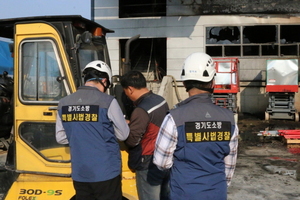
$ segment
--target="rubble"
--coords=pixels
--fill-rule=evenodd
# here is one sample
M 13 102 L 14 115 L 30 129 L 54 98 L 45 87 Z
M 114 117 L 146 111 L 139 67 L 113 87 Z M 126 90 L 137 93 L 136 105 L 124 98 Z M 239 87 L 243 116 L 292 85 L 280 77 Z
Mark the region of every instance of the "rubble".
M 300 193 L 299 189 L 300 185 L 300 169 L 299 165 L 300 155 L 294 149 L 293 153 L 289 151 L 292 147 L 286 143 L 281 137 L 270 134 L 270 137 L 265 137 L 257 134 L 263 130 L 284 130 L 299 129 L 300 124 L 294 121 L 288 120 L 273 120 L 267 121 L 258 117 L 250 115 L 240 115 L 238 124 L 240 131 L 240 138 L 238 158 L 235 173 L 231 184 L 228 189 L 228 200 L 276 200 L 300 200 Z M 300 146 L 296 146 L 295 149 L 300 149 Z

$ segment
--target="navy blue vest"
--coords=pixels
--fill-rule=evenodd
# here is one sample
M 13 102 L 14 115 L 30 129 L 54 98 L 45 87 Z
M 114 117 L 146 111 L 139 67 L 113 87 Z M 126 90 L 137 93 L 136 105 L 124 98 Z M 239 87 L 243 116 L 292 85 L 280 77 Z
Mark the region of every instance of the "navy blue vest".
M 115 135 L 112 122 L 108 119 L 107 114 L 108 109 L 114 97 L 101 92 L 96 88 L 83 86 L 79 88 L 78 91 L 62 99 L 59 104 L 58 110 L 69 142 L 71 154 L 72 174 L 72 179 L 81 182 L 96 182 L 108 180 L 120 175 L 121 171 L 121 161 L 119 144 Z
M 174 163 L 171 169 L 171 178 L 170 183 L 172 200 L 201 200 L 226 200 L 227 196 L 227 183 L 225 175 L 225 170 L 224 157 L 228 155 L 230 151 L 229 143 L 235 127 L 233 113 L 227 109 L 214 105 L 209 94 L 199 94 L 191 97 L 180 103 L 178 108 L 170 111 L 171 114 L 176 124 L 178 133 L 178 141 L 174 155 Z

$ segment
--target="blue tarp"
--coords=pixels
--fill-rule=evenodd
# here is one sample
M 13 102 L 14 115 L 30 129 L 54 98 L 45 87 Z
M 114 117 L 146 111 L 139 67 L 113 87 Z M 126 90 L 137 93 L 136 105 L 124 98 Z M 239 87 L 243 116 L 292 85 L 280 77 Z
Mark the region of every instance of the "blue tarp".
M 4 71 L 7 71 L 9 75 L 13 75 L 13 58 L 11 57 L 11 53 L 9 49 L 9 42 L 4 41 L 0 41 L 0 74 L 3 74 Z

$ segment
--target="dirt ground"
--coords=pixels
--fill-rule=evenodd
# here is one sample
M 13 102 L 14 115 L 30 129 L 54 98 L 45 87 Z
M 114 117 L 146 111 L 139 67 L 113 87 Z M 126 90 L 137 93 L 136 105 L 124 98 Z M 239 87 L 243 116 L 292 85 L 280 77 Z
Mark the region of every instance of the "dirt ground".
M 239 115 L 239 120 L 238 124 L 240 131 L 240 136 L 238 158 L 235 173 L 231 184 L 228 190 L 228 200 L 300 200 L 300 180 L 300 170 L 298 170 L 298 163 L 300 156 L 300 144 L 296 145 L 287 145 L 283 138 L 279 137 L 266 137 L 256 136 L 259 132 L 269 128 L 269 130 L 289 130 L 300 129 L 300 123 L 289 120 L 274 120 L 266 121 L 257 116 L 245 115 Z
M 300 183 L 297 179 L 297 174 L 298 162 L 300 159 L 300 155 L 294 152 L 300 152 L 300 144 L 297 146 L 287 145 L 282 138 L 274 137 L 273 138 L 267 137 L 263 138 L 257 135 L 259 132 L 269 128 L 269 130 L 283 130 L 300 129 L 300 122 L 296 122 L 289 120 L 274 120 L 266 121 L 261 117 L 244 114 L 239 114 L 238 124 L 240 131 L 240 138 L 237 164 L 235 173 L 231 185 L 228 190 L 228 200 L 300 200 Z M 0 166 L 0 189 L 0 199 L 2 199 L 5 186 L 8 186 L 7 177 L 11 175 L 7 172 L 3 171 L 4 166 Z M 0 163 L 4 164 L 5 158 L 0 153 L 0 161 L 3 160 Z M 300 181 L 300 171 L 300 169 L 298 175 Z

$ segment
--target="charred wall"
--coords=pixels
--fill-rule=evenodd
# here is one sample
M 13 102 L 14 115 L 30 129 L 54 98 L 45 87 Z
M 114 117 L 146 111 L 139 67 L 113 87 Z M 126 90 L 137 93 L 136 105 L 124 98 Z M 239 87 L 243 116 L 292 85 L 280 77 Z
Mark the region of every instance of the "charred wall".
M 167 7 L 167 16 L 176 15 L 204 15 L 227 14 L 300 14 L 300 1 L 298 0 L 251 0 L 253 1 L 245 0 L 234 0 L 230 1 L 218 0 L 169 0 Z
M 300 13 L 300 0 L 251 0 L 253 1 L 245 0 L 232 0 L 228 1 L 220 0 L 142 0 L 144 1 L 136 0 L 119 0 L 119 18 L 136 17 L 163 16 L 176 16 L 211 15 L 238 14 L 286 14 L 295 15 Z

